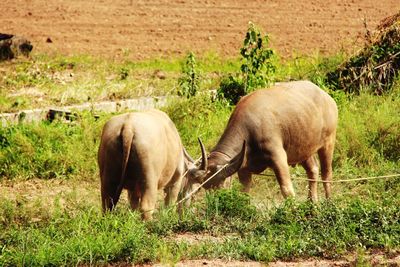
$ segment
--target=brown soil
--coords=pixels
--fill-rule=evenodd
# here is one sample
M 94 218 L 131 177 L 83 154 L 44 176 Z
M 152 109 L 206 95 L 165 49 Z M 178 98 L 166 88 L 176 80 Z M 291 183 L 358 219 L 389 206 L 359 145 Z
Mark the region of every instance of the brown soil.
M 331 1 L 321 0 L 268 0 L 228 0 L 224 1 L 208 0 L 195 1 L 191 0 L 91 0 L 87 1 L 77 0 L 2 0 L 0 7 L 0 32 L 25 36 L 33 42 L 35 52 L 58 52 L 66 55 L 80 53 L 108 57 L 128 56 L 134 60 L 159 56 L 180 55 L 190 50 L 199 53 L 214 51 L 226 56 L 237 56 L 249 21 L 254 23 L 270 34 L 273 46 L 283 56 L 289 56 L 295 53 L 305 54 L 317 51 L 324 54 L 335 52 L 342 48 L 350 51 L 362 44 L 366 30 L 364 26 L 364 19 L 368 29 L 373 30 L 382 19 L 395 13 L 400 10 L 400 1 L 396 0 L 335 0 Z

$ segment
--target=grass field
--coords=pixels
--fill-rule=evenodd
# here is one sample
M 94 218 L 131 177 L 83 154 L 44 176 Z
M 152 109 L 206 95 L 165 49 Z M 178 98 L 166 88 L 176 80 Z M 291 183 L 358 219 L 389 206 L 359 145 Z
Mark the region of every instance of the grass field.
M 333 184 L 333 199 L 313 205 L 307 201 L 307 182 L 295 179 L 296 200 L 283 200 L 274 177 L 257 176 L 249 195 L 241 194 L 236 180 L 231 189 L 214 192 L 200 192 L 191 208 L 180 218 L 173 209 L 161 207 L 152 222 L 143 223 L 138 213 L 129 211 L 125 195 L 114 213 L 103 216 L 100 211 L 99 180 L 96 160 L 100 134 L 104 122 L 114 114 L 101 114 L 96 120 L 90 112 L 84 112 L 74 121 L 67 124 L 60 121 L 10 126 L 0 130 L 0 266 L 97 265 L 128 262 L 132 264 L 158 262 L 173 264 L 184 259 L 230 259 L 263 261 L 303 259 L 311 257 L 337 259 L 352 253 L 358 253 L 357 263 L 363 264 L 362 254 L 379 249 L 387 258 L 400 253 L 400 177 Z M 136 62 L 127 61 L 113 62 L 84 56 L 74 57 L 51 57 L 39 55 L 30 60 L 21 60 L 5 63 L 0 66 L 0 112 L 7 112 L 30 108 L 151 95 L 176 95 L 183 59 Z M 276 81 L 309 79 L 326 89 L 335 99 L 339 108 L 339 123 L 334 162 L 334 180 L 347 179 L 400 173 L 400 82 L 387 95 L 377 96 L 369 94 L 349 95 L 329 89 L 324 85 L 324 74 L 342 61 L 344 54 L 327 58 L 315 56 L 295 58 L 277 64 Z M 192 156 L 196 158 L 200 155 L 196 137 L 201 137 L 209 151 L 216 144 L 233 108 L 222 101 L 214 101 L 205 93 L 188 99 L 174 100 L 165 110 L 176 124 L 184 144 Z M 216 55 L 210 54 L 197 59 L 201 79 L 200 90 L 216 89 L 223 74 L 236 71 L 240 65 L 237 59 L 221 59 Z M 306 177 L 303 169 L 296 167 L 290 170 L 294 178 Z M 158 76 L 159 71 L 164 72 L 165 78 Z M 194 240 L 190 236 L 202 237 Z M 323 195 L 321 184 L 319 194 Z

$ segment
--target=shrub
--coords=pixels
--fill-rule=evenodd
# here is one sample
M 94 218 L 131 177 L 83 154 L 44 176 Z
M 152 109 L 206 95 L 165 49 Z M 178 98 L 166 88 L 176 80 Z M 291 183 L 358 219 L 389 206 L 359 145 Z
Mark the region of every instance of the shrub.
M 275 66 L 272 64 L 271 60 L 274 55 L 274 50 L 267 48 L 269 41 L 269 37 L 266 35 L 262 37 L 261 32 L 254 24 L 250 22 L 249 27 L 244 40 L 243 46 L 240 51 L 240 53 L 243 58 L 243 62 L 241 66 L 241 71 L 244 78 L 245 91 L 250 91 L 256 88 L 263 87 L 267 85 L 273 80 L 270 76 L 274 74 L 275 70 Z
M 233 75 L 231 74 L 221 80 L 220 86 L 217 93 L 221 97 L 227 99 L 229 103 L 233 105 L 237 103 L 241 96 L 245 95 L 254 90 L 261 87 L 265 87 L 273 81 L 273 75 L 275 72 L 275 67 L 272 62 L 272 58 L 274 55 L 274 50 L 267 48 L 269 40 L 268 35 L 262 36 L 260 31 L 254 24 L 250 22 L 240 53 L 242 57 L 242 63 L 240 69 L 240 74 Z
M 246 91 L 243 82 L 240 77 L 236 76 L 237 77 L 230 75 L 223 77 L 220 83 L 220 87 L 217 92 L 217 95 L 219 99 L 224 99 L 228 100 L 229 104 L 234 105 L 239 101 L 242 96 L 246 95 Z

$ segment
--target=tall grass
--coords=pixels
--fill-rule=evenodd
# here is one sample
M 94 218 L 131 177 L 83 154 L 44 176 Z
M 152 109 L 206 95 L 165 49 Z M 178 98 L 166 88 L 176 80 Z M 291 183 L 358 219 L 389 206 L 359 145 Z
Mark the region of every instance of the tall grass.
M 369 94 L 362 93 L 360 96 L 354 96 L 346 98 L 342 98 L 339 104 L 339 123 L 335 159 L 335 165 L 340 166 L 351 163 L 356 168 L 367 169 L 371 172 L 376 172 L 383 171 L 387 166 L 390 170 L 390 165 L 396 164 L 392 166 L 393 172 L 400 160 L 400 119 L 399 114 L 400 106 L 399 87 L 393 94 L 380 97 L 375 97 Z
M 2 167 L 0 171 L 0 179 L 26 179 L 37 178 L 46 179 L 59 178 L 63 179 L 77 176 L 82 177 L 91 177 L 96 169 L 96 159 L 97 149 L 101 127 L 105 120 L 95 121 L 93 116 L 89 113 L 85 113 L 79 118 L 70 124 L 66 124 L 60 121 L 54 123 L 42 122 L 26 125 L 15 125 L 3 128 L 0 128 L 0 164 Z

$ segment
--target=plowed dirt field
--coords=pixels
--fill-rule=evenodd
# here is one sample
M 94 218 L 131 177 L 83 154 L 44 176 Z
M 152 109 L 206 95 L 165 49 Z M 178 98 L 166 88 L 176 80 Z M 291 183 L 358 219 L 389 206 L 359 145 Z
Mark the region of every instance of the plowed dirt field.
M 88 54 L 107 57 L 128 56 L 133 59 L 143 59 L 161 56 L 171 56 L 184 54 L 188 51 L 199 53 L 213 51 L 225 56 L 237 56 L 249 22 L 253 22 L 270 35 L 272 46 L 284 57 L 296 54 L 308 54 L 317 51 L 324 54 L 331 53 L 343 48 L 351 51 L 362 43 L 367 29 L 373 30 L 380 21 L 400 10 L 400 0 L 296 0 L 227 0 L 223 1 L 211 0 L 194 1 L 190 0 L 85 0 L 2 0 L 0 4 L 0 32 L 22 35 L 30 39 L 33 43 L 35 52 L 57 52 L 63 54 Z

